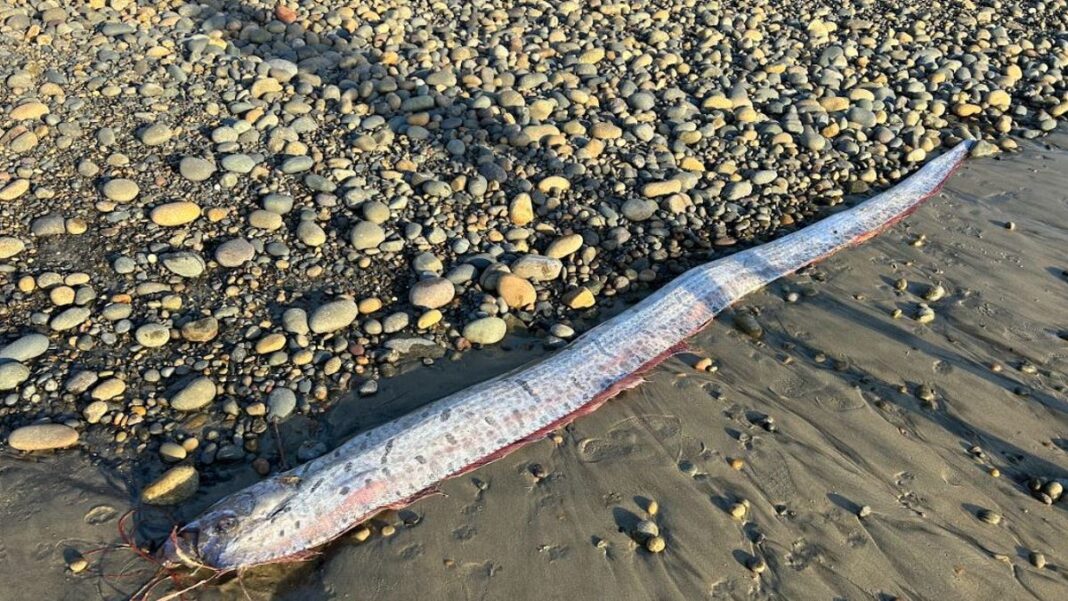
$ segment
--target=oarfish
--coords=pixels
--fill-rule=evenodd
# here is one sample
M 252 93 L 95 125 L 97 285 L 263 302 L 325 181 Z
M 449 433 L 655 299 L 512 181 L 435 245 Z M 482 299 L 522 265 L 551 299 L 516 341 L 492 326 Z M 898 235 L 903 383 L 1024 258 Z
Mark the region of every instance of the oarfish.
M 197 519 L 177 530 L 161 550 L 167 562 L 210 567 L 223 571 L 298 558 L 332 540 L 382 510 L 400 508 L 429 493 L 440 481 L 471 471 L 594 410 L 611 397 L 641 382 L 641 374 L 677 351 L 684 340 L 702 329 L 722 310 L 749 293 L 845 247 L 863 242 L 910 213 L 938 190 L 967 156 L 972 143 L 964 142 L 934 160 L 899 185 L 871 199 L 776 240 L 691 269 L 634 306 L 580 336 L 572 344 L 540 362 L 452 394 L 403 417 L 357 435 L 333 451 L 296 468 L 261 481 L 216 503 Z

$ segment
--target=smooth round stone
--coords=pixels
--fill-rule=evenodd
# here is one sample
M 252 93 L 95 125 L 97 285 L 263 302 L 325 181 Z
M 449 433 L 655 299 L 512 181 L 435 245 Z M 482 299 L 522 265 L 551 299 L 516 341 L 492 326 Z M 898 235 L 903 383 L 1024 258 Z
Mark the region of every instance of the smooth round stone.
M 160 456 L 166 461 L 173 462 L 178 462 L 184 460 L 188 453 L 182 445 L 169 441 L 161 444 L 159 451 Z
M 50 326 L 54 331 L 63 331 L 77 327 L 89 319 L 90 313 L 90 309 L 85 307 L 73 307 L 65 310 L 51 319 Z
M 233 154 L 225 156 L 221 161 L 221 164 L 224 169 L 230 172 L 240 174 L 246 174 L 252 171 L 256 164 L 254 159 L 248 155 L 244 154 Z
M 171 139 L 173 132 L 170 127 L 164 124 L 154 124 L 143 129 L 139 134 L 140 141 L 147 146 L 157 146 L 165 144 Z
M 368 201 L 361 205 L 362 212 L 365 219 L 373 223 L 380 224 L 388 220 L 390 216 L 390 211 L 387 205 L 381 202 L 375 201 Z
M 17 238 L 9 236 L 0 237 L 0 260 L 8 259 L 17 255 L 25 249 L 25 243 L 21 240 Z
M 627 98 L 628 103 L 633 110 L 640 111 L 647 111 L 653 109 L 656 103 L 656 98 L 652 93 L 646 92 L 636 92 Z
M 523 308 L 534 304 L 537 299 L 537 294 L 535 289 L 531 283 L 524 279 L 511 273 L 506 273 L 501 275 L 497 282 L 497 293 L 505 302 L 511 308 Z
M 350 236 L 350 241 L 354 248 L 358 250 L 365 250 L 375 248 L 385 240 L 385 232 L 381 226 L 371 221 L 359 221 L 352 229 Z
M 217 393 L 216 385 L 212 380 L 206 377 L 198 377 L 188 383 L 173 395 L 169 400 L 170 407 L 178 411 L 196 411 L 209 404 L 214 400 Z
M 201 207 L 194 202 L 182 201 L 168 203 L 155 207 L 150 214 L 150 219 L 157 225 L 168 227 L 172 227 L 184 225 L 195 221 L 201 214 Z
M 281 215 L 264 209 L 260 209 L 252 212 L 249 216 L 249 223 L 252 227 L 269 231 L 273 231 L 282 227 L 283 223 Z
M 283 194 L 272 193 L 263 198 L 263 209 L 282 215 L 286 214 L 292 210 L 294 201 L 293 197 Z
M 501 341 L 507 333 L 507 325 L 505 321 L 498 317 L 484 317 L 473 321 L 465 325 L 463 329 L 463 337 L 473 343 L 486 345 L 495 344 Z
M 27 366 L 15 361 L 8 361 L 0 364 L 0 391 L 4 391 L 13 390 L 29 378 L 31 372 Z
M 382 322 L 383 332 L 389 334 L 399 332 L 408 326 L 410 322 L 410 318 L 408 314 L 401 311 L 400 311 L 389 314 Z
M 219 327 L 219 323 L 217 319 L 211 316 L 184 324 L 181 329 L 181 334 L 184 339 L 193 342 L 208 342 L 215 338 L 218 333 Z
M 555 279 L 560 276 L 563 268 L 563 264 L 561 260 L 540 255 L 523 255 L 514 261 L 510 267 L 512 273 L 526 280 L 541 281 L 550 281 Z
M 347 327 L 352 324 L 358 314 L 357 304 L 351 299 L 339 299 L 320 306 L 312 312 L 309 322 L 309 326 L 312 332 L 319 334 L 333 332 Z
M 50 344 L 48 337 L 38 333 L 34 333 L 25 335 L 0 348 L 0 360 L 9 360 L 21 362 L 25 362 L 33 359 L 47 352 Z
M 284 420 L 292 413 L 296 406 L 297 400 L 295 392 L 287 388 L 276 388 L 268 395 L 267 402 L 269 410 L 268 419 L 275 420 Z
M 409 292 L 409 300 L 414 306 L 426 309 L 435 309 L 445 306 L 455 297 L 455 288 L 452 282 L 447 279 L 439 277 L 433 277 L 418 281 L 411 288 Z
M 287 159 L 281 164 L 280 169 L 283 173 L 291 174 L 299 173 L 311 169 L 314 165 L 314 160 L 308 156 L 294 156 Z
M 161 261 L 168 270 L 180 276 L 192 278 L 200 276 L 204 272 L 206 265 L 203 259 L 196 253 L 189 251 L 179 251 L 181 252 L 170 253 L 161 257 Z
M 141 493 L 141 500 L 146 504 L 159 506 L 177 504 L 189 499 L 194 495 L 199 487 L 199 475 L 195 467 L 188 465 L 181 465 L 168 470 L 158 479 L 147 486 Z
M 135 332 L 134 335 L 136 341 L 143 346 L 149 348 L 157 348 L 166 344 L 170 339 L 170 329 L 162 324 L 152 323 L 141 325 Z
M 123 380 L 116 378 L 110 378 L 95 386 L 90 395 L 94 400 L 105 401 L 110 400 L 124 393 L 127 386 Z
M 79 435 L 76 430 L 68 426 L 60 424 L 38 424 L 19 428 L 10 433 L 8 440 L 8 445 L 16 450 L 25 451 L 39 451 L 66 448 L 74 445 L 78 442 Z
M 214 255 L 215 259 L 221 266 L 231 268 L 238 267 L 251 260 L 255 254 L 255 249 L 249 241 L 243 238 L 236 238 L 227 241 L 220 245 L 216 250 Z
M 203 158 L 197 157 L 187 156 L 182 158 L 179 164 L 179 173 L 186 179 L 193 182 L 201 182 L 210 178 L 214 173 L 216 169 L 214 162 Z
M 651 200 L 638 198 L 631 198 L 625 201 L 621 209 L 622 213 L 628 220 L 637 222 L 647 220 L 653 216 L 658 208 L 657 202 Z
M 102 189 L 104 196 L 110 200 L 117 202 L 128 202 L 136 198 L 139 192 L 139 187 L 134 181 L 124 178 L 116 178 L 105 183 Z
M 583 237 L 579 234 L 571 234 L 556 239 L 550 244 L 546 250 L 545 255 L 550 258 L 557 259 L 562 259 L 575 253 L 583 245 Z
M 327 238 L 326 233 L 318 224 L 312 221 L 303 221 L 298 225 L 296 233 L 298 238 L 303 244 L 313 247 L 318 247 L 325 243 Z

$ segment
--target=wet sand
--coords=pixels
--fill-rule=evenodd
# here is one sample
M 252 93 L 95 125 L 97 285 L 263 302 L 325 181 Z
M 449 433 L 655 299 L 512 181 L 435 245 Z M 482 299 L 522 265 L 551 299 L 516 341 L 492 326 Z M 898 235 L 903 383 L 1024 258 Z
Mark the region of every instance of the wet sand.
M 563 442 L 540 441 L 496 463 L 444 484 L 443 493 L 375 522 L 373 538 L 361 543 L 348 536 L 307 564 L 261 569 L 191 596 L 204 599 L 244 599 L 287 599 L 893 599 L 1068 599 L 1068 499 L 1048 507 L 1031 496 L 1026 485 L 1031 477 L 1068 479 L 1068 188 L 1068 134 L 1061 132 L 1014 155 L 972 161 L 919 213 L 875 240 L 749 296 L 734 310 L 754 312 L 765 333 L 759 342 L 737 330 L 729 314 L 692 340 L 694 353 L 673 358 L 649 375 L 649 382 L 563 430 Z M 121 569 L 130 555 L 116 552 L 78 576 L 65 571 L 65 552 L 116 542 L 116 518 L 130 507 L 139 476 L 108 477 L 117 472 L 74 453 L 30 458 L 0 457 L 0 572 L 21 582 L 0 599 L 121 599 L 141 582 L 100 574 Z M 444 360 L 383 382 L 377 397 L 341 401 L 322 429 L 300 420 L 286 425 L 282 436 L 290 450 L 311 435 L 336 443 L 345 436 L 546 354 L 537 340 L 515 336 L 504 348 L 471 353 L 457 364 Z M 173 515 L 143 514 L 141 536 L 160 536 L 170 519 L 184 520 L 256 477 L 243 465 L 225 482 L 206 482 L 196 498 Z M 655 519 L 668 546 L 660 555 L 646 552 L 628 534 L 653 498 L 661 508 Z M 947 297 L 931 304 L 938 317 L 925 326 L 911 319 L 928 285 L 942 283 Z M 696 372 L 691 366 L 701 355 L 716 359 L 717 373 Z M 750 504 L 745 520 L 733 519 L 727 508 L 744 499 Z M 1039 570 L 1028 561 L 1030 551 L 1043 552 L 1049 564 Z M 768 565 L 758 578 L 747 567 L 755 556 Z M 997 526 L 978 519 L 983 509 L 1003 516 Z M 935 391 L 933 403 L 916 398 L 921 384 Z M 391 537 L 379 533 L 387 522 L 397 528 Z M 899 277 L 910 282 L 905 292 L 894 290 Z

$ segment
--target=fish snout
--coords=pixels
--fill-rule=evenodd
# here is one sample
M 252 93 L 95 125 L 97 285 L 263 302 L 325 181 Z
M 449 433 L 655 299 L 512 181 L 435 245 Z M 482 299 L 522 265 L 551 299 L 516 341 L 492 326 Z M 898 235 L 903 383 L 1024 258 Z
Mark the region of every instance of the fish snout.
M 195 569 L 205 566 L 198 551 L 197 542 L 199 531 L 195 529 L 184 529 L 180 530 L 176 528 L 167 539 L 160 551 L 161 559 L 165 567 L 171 568 L 184 567 Z

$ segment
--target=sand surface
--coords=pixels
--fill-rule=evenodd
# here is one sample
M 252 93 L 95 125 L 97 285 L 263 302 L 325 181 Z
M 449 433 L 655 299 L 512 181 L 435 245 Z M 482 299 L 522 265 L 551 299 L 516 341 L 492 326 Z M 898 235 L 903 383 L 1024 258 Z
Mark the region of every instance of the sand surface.
M 1068 599 L 1068 499 L 1049 507 L 1030 496 L 1028 479 L 1068 477 L 1068 137 L 1062 132 L 1009 157 L 971 161 L 943 193 L 902 224 L 861 248 L 845 252 L 746 299 L 736 310 L 756 312 L 766 335 L 757 342 L 734 328 L 729 314 L 694 339 L 694 353 L 673 358 L 649 375 L 649 382 L 567 428 L 559 445 L 547 439 L 442 487 L 444 493 L 377 522 L 368 542 L 343 539 L 307 564 L 258 570 L 218 587 L 200 589 L 188 598 L 407 600 L 636 599 L 988 599 Z M 78 576 L 64 569 L 70 552 L 116 542 L 116 524 L 140 483 L 74 452 L 28 459 L 0 455 L 0 573 L 8 576 L 2 599 L 122 599 L 149 576 L 128 552 L 112 552 Z M 377 397 L 341 401 L 323 428 L 297 421 L 282 430 L 290 450 L 310 435 L 336 441 L 458 389 L 545 355 L 539 341 L 516 336 L 503 348 L 414 368 L 383 385 Z M 240 465 L 226 482 L 206 482 L 195 500 L 172 515 L 142 515 L 141 536 L 159 536 L 170 519 L 187 520 L 210 503 L 256 479 L 248 467 Z M 658 525 L 668 547 L 656 556 L 637 546 L 628 534 L 652 498 L 659 503 Z M 911 319 L 926 287 L 937 282 L 947 289 L 934 322 L 924 326 Z M 715 358 L 719 372 L 702 374 L 690 367 L 700 355 Z M 726 508 L 744 498 L 751 506 L 744 522 L 732 518 Z M 1038 570 L 1027 561 L 1030 551 L 1044 552 L 1049 564 Z M 933 407 L 915 396 L 921 384 L 936 391 Z M 1004 516 L 997 526 L 977 519 L 981 509 Z M 768 567 L 758 578 L 746 566 L 755 555 Z M 390 538 L 378 534 L 386 522 L 397 528 Z M 893 288 L 899 277 L 910 281 L 906 293 Z M 765 416 L 774 418 L 775 432 L 760 426 Z M 791 290 L 801 294 L 796 304 L 784 300 Z M 741 471 L 728 465 L 734 457 L 745 461 Z M 857 518 L 859 507 L 870 506 L 870 516 Z

